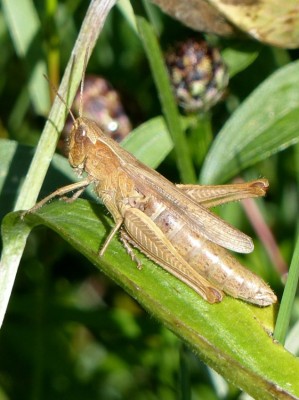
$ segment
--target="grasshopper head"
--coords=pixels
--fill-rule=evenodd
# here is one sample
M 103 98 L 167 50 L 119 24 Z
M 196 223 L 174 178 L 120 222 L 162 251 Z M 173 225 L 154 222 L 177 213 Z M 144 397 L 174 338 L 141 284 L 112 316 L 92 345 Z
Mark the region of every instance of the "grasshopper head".
M 72 167 L 80 169 L 84 169 L 84 164 L 90 148 L 95 142 L 95 138 L 93 133 L 89 125 L 89 120 L 81 117 L 76 119 L 73 125 L 70 133 L 69 144 L 69 161 Z

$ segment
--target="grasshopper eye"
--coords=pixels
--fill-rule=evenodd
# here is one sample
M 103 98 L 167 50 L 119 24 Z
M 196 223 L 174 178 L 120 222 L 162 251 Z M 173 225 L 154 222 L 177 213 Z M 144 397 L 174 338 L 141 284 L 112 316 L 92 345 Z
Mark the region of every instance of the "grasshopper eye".
M 78 143 L 83 141 L 87 135 L 87 132 L 84 126 L 80 125 L 77 129 L 75 133 L 75 141 Z

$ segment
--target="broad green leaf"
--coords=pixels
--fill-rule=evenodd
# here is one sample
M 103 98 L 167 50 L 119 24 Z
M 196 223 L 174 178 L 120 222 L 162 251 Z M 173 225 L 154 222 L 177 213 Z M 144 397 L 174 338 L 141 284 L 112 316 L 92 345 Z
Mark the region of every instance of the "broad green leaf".
M 157 168 L 173 148 L 173 143 L 172 141 L 164 120 L 162 117 L 156 117 L 146 122 L 135 129 L 131 133 L 121 144 L 124 148 L 133 154 L 140 161 L 152 168 Z
M 78 200 L 71 204 L 55 201 L 36 212 L 25 216 L 24 222 L 20 221 L 20 213 L 11 213 L 5 217 L 2 233 L 5 244 L 14 242 L 22 224 L 34 225 L 43 224 L 53 229 L 85 256 L 103 272 L 120 285 L 138 301 L 142 306 L 190 345 L 201 357 L 209 365 L 235 385 L 246 391 L 257 399 L 289 399 L 299 398 L 299 360 L 289 353 L 270 336 L 273 329 L 274 307 L 259 308 L 231 298 L 227 296 L 222 303 L 210 305 L 184 284 L 158 266 L 139 254 L 143 264 L 142 270 L 138 270 L 118 240 L 114 238 L 102 260 L 98 257 L 97 253 L 113 223 L 101 206 L 82 200 Z
M 244 169 L 261 161 L 299 141 L 299 120 L 298 116 L 299 108 L 299 77 L 298 73 L 299 61 L 289 64 L 275 72 L 254 91 L 241 105 L 226 123 L 215 139 L 206 159 L 201 172 L 201 183 L 223 182 L 231 178 Z

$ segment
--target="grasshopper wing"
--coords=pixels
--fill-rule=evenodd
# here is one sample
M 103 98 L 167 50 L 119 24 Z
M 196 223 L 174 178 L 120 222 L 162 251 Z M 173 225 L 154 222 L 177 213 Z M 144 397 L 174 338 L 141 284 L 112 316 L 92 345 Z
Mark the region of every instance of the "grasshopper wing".
M 269 185 L 268 181 L 265 179 L 259 179 L 254 181 L 222 185 L 185 185 L 179 184 L 175 186 L 199 204 L 208 208 L 214 207 L 226 203 L 254 197 L 261 197 L 265 195 Z
M 222 300 L 223 295 L 221 291 L 213 286 L 196 271 L 180 256 L 171 243 L 162 232 L 148 216 L 138 209 L 131 208 L 125 211 L 124 220 L 124 226 L 132 243 L 151 259 L 192 288 L 206 300 L 211 303 L 218 302 Z
M 227 249 L 241 253 L 250 253 L 254 247 L 251 238 L 220 218 L 195 200 L 179 188 L 155 171 L 138 162 L 138 161 L 129 154 L 132 165 L 129 169 L 125 164 L 121 167 L 134 182 L 138 182 L 138 187 L 139 191 L 147 196 L 156 199 L 162 203 L 182 220 L 186 225 L 190 225 L 193 229 L 211 241 Z M 133 165 L 137 167 L 132 169 Z

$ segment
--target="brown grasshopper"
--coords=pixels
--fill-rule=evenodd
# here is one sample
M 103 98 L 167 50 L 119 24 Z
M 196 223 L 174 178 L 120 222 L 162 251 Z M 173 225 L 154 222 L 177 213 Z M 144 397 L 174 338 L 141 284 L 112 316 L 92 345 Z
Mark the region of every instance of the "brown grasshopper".
M 208 208 L 231 201 L 252 197 L 264 196 L 268 187 L 268 182 L 265 178 L 246 183 L 217 186 L 183 185 L 175 185 L 154 170 L 141 163 L 132 155 L 122 148 L 113 140 L 105 135 L 94 121 L 82 117 L 82 105 L 77 120 L 69 109 L 73 122 L 69 142 L 69 163 L 80 176 L 83 172 L 87 176 L 79 182 L 60 188 L 36 204 L 30 211 L 35 211 L 55 196 L 62 196 L 72 191 L 76 191 L 70 200 L 75 200 L 90 184 L 94 185 L 96 194 L 100 197 L 114 219 L 115 225 L 98 254 L 102 257 L 113 237 L 119 230 L 121 240 L 131 257 L 140 265 L 130 245 L 137 248 L 156 263 L 184 282 L 210 303 L 221 302 L 224 292 L 234 297 L 262 306 L 266 306 L 276 302 L 277 298 L 268 285 L 260 278 L 241 265 L 226 249 L 246 254 L 253 250 L 253 244 L 250 238 L 209 211 Z M 81 83 L 81 103 L 83 88 L 84 77 Z M 65 105 L 65 101 L 58 95 Z

